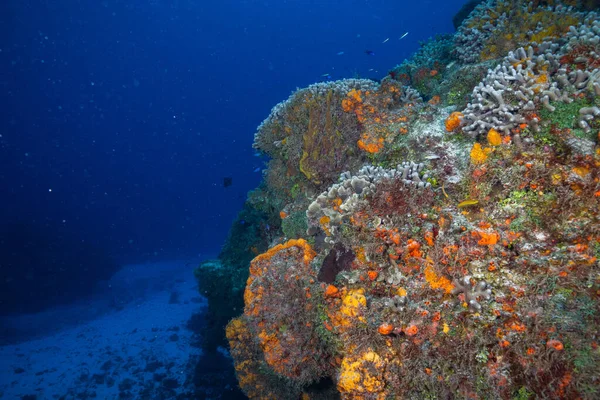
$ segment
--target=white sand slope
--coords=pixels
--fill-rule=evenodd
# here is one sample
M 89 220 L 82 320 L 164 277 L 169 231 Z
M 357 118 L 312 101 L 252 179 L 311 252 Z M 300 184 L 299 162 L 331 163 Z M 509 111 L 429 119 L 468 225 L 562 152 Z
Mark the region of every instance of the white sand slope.
M 88 398 L 107 399 L 167 399 L 192 390 L 190 382 L 186 382 L 186 376 L 193 367 L 202 351 L 193 345 L 193 334 L 185 327 L 192 314 L 204 310 L 207 301 L 198 294 L 192 266 L 183 262 L 127 266 L 108 283 L 109 290 L 102 296 L 71 308 L 76 317 L 71 320 L 81 319 L 82 309 L 87 307 L 95 318 L 75 324 L 69 320 L 69 307 L 60 308 L 60 318 L 56 318 L 59 328 L 52 327 L 47 313 L 0 321 L 3 325 L 12 323 L 24 332 L 33 333 L 38 328 L 51 333 L 27 341 L 0 347 L 0 399 L 84 399 Z

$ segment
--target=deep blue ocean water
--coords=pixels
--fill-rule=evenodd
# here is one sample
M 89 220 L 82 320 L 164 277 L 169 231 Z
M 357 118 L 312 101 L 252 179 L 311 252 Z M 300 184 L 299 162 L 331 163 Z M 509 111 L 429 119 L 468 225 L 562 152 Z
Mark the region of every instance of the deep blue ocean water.
M 193 0 L 5 0 L 0 3 L 0 189 L 0 268 L 2 280 L 21 291 L 33 281 L 67 281 L 78 297 L 89 292 L 89 279 L 108 280 L 119 265 L 170 260 L 196 260 L 217 254 L 248 192 L 259 184 L 265 159 L 255 156 L 252 146 L 254 131 L 275 104 L 286 99 L 293 90 L 321 80 L 357 77 L 379 79 L 419 48 L 419 42 L 435 35 L 453 32 L 452 19 L 465 0 L 411 2 L 384 0 L 315 1 Z M 1 294 L 2 313 L 39 310 L 43 305 L 73 300 L 58 293 L 49 294 L 42 289 L 28 294 L 29 305 L 11 303 L 7 290 Z M 75 266 L 82 266 L 80 275 L 60 273 L 73 270 Z M 223 178 L 232 177 L 232 186 L 224 187 Z

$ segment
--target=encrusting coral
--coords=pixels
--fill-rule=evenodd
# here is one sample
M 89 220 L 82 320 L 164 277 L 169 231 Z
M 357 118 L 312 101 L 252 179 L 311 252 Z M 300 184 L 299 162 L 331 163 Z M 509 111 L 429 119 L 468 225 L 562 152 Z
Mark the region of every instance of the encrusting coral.
M 250 261 L 243 315 L 231 321 L 226 331 L 241 388 L 251 398 L 401 399 L 424 398 L 518 399 L 595 399 L 600 391 L 600 312 L 600 82 L 600 25 L 596 12 L 557 2 L 489 1 L 477 6 L 454 35 L 455 52 L 446 52 L 449 38 L 436 39 L 407 65 L 395 69 L 380 83 L 352 80 L 314 85 L 295 93 L 260 126 L 254 146 L 273 157 L 260 192 L 272 218 L 285 221 L 293 215 L 298 223 L 270 230 L 271 246 Z M 431 68 L 435 60 L 436 72 L 426 81 L 411 74 L 421 68 Z M 461 108 L 446 88 L 471 95 Z M 428 94 L 419 96 L 407 85 L 418 81 Z M 478 82 L 464 77 L 470 68 L 478 72 Z M 532 19 L 516 26 L 516 17 Z

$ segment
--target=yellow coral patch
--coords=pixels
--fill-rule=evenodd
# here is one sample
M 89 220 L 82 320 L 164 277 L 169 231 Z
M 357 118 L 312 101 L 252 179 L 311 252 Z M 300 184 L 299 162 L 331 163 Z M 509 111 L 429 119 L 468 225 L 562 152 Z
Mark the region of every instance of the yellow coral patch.
M 326 216 L 324 216 L 319 219 L 319 222 L 326 235 L 329 236 L 331 235 L 328 225 L 330 221 L 330 217 Z
M 481 164 L 485 162 L 486 161 L 491 150 L 490 148 L 482 148 L 480 144 L 479 143 L 475 143 L 470 153 L 470 157 L 473 164 Z
M 336 312 L 330 316 L 335 326 L 342 327 L 347 327 L 352 325 L 354 317 L 363 322 L 366 321 L 361 314 L 361 308 L 366 307 L 366 302 L 365 291 L 362 289 L 353 289 L 347 292 L 343 289 L 342 294 L 342 304 L 338 312 Z
M 428 283 L 432 289 L 443 289 L 446 293 L 450 293 L 454 288 L 454 286 L 448 278 L 442 276 L 438 276 L 435 272 L 430 264 L 426 266 L 424 273 L 425 273 L 425 278 Z
M 492 129 L 494 128 L 490 129 L 487 135 L 488 143 L 492 146 L 497 146 L 501 144 L 502 142 L 502 138 L 500 134 L 494 129 Z
M 368 393 L 380 393 L 384 388 L 383 374 L 385 364 L 377 353 L 372 351 L 368 351 L 359 357 L 346 357 L 342 362 L 338 383 L 338 388 L 340 392 L 349 394 Z
M 342 371 L 338 382 L 338 386 L 341 391 L 351 392 L 357 387 L 360 381 L 361 375 L 354 369 L 348 366 L 347 360 L 344 360 L 342 366 Z
M 539 84 L 544 84 L 548 82 L 548 75 L 546 74 L 541 74 L 535 78 L 535 81 Z
M 360 247 L 356 249 L 356 259 L 362 263 L 367 263 L 368 261 L 366 257 L 364 248 Z
M 558 173 L 551 175 L 551 181 L 553 185 L 558 185 L 562 180 L 562 175 Z
M 356 289 L 350 290 L 346 296 L 344 296 L 343 300 L 342 313 L 353 317 L 358 315 L 358 311 L 359 307 L 366 307 L 366 298 L 364 295 L 364 289 L 360 288 L 361 289 Z
M 583 177 L 587 176 L 590 172 L 589 168 L 585 167 L 574 167 L 573 170 L 577 175 L 583 178 Z
M 244 323 L 242 322 L 241 318 L 236 318 L 229 322 L 229 323 L 226 328 L 226 336 L 228 340 L 231 340 L 238 337 L 246 331 L 246 327 Z

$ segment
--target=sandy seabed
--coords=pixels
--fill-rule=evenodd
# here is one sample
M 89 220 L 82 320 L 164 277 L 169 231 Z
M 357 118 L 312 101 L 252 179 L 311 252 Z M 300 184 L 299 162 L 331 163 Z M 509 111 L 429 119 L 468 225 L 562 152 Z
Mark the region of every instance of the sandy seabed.
M 207 306 L 206 299 L 198 294 L 193 268 L 189 262 L 173 262 L 126 266 L 113 277 L 102 294 L 85 302 L 37 314 L 2 319 L 0 324 L 13 325 L 12 329 L 23 333 L 20 342 L 0 346 L 0 399 L 165 399 L 174 398 L 193 389 L 188 378 L 202 352 L 195 344 L 199 338 L 186 327 L 192 314 L 202 312 Z

